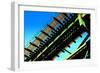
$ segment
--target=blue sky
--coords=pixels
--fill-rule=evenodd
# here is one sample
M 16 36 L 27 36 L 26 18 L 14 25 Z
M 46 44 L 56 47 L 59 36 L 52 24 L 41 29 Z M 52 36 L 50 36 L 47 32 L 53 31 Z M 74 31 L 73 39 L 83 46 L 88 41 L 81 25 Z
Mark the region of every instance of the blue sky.
M 32 11 L 24 11 L 24 44 L 25 42 L 24 46 L 27 47 L 28 47 L 29 43 L 30 42 L 35 39 L 34 38 L 35 36 L 39 36 L 38 35 L 42 29 L 46 26 L 48 25 L 46 24 L 50 24 L 53 20 L 53 16 L 54 17 L 58 16 L 59 13 L 55 12 L 46 12 Z

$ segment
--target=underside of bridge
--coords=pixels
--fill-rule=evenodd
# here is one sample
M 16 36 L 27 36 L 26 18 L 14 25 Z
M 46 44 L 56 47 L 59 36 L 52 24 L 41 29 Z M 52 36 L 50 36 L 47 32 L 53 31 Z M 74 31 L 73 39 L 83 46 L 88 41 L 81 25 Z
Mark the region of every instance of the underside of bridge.
M 60 60 L 78 59 L 90 59 L 91 55 L 90 42 L 91 42 L 90 37 L 90 16 L 91 18 L 90 14 L 82 13 L 60 13 L 56 16 L 51 18 L 53 18 L 52 22 L 50 22 L 50 24 L 47 23 L 44 28 L 44 25 L 40 32 L 36 32 L 39 33 L 37 36 L 33 36 L 36 38 L 31 41 L 27 43 L 30 45 L 24 47 L 24 61 L 26 62 L 39 61 Z M 30 24 L 33 25 L 35 24 Z M 36 28 L 35 26 L 34 28 Z M 42 23 L 41 24 L 42 26 Z

